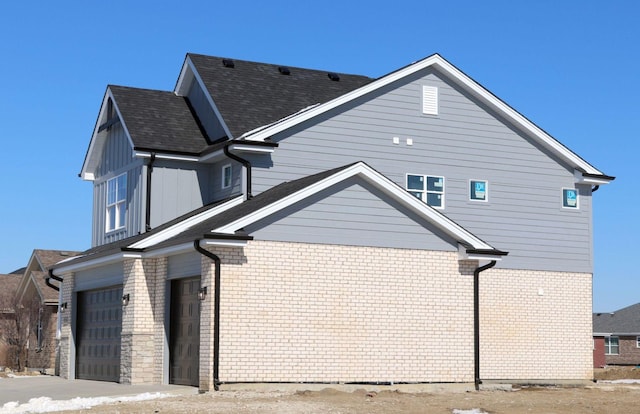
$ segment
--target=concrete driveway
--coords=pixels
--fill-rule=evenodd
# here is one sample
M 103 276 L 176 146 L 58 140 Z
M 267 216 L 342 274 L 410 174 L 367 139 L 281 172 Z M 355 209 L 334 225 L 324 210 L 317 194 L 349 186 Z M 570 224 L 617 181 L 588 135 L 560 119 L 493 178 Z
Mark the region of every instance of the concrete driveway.
M 108 382 L 81 380 L 68 380 L 53 376 L 25 376 L 13 378 L 0 378 L 0 409 L 5 403 L 17 401 L 21 404 L 28 402 L 31 398 L 42 397 L 48 397 L 54 400 L 69 400 L 76 397 L 116 397 L 158 392 L 168 394 L 185 395 L 198 393 L 198 388 L 173 385 L 126 385 Z

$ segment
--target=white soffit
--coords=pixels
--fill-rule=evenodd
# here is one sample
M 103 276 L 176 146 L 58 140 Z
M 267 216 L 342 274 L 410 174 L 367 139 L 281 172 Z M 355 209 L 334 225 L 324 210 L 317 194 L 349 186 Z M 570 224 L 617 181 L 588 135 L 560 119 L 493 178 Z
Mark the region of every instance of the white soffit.
M 456 240 L 465 242 L 477 249 L 493 250 L 493 247 L 484 242 L 451 220 L 409 193 L 364 163 L 359 162 L 320 181 L 228 224 L 212 230 L 213 233 L 220 233 L 233 234 L 237 230 L 243 228 L 321 191 L 354 176 L 359 176 L 436 226 Z
M 571 165 L 582 169 L 589 174 L 605 175 L 603 173 L 588 163 L 494 95 L 443 58 L 438 53 L 419 61 L 380 78 L 362 87 L 323 104 L 317 106 L 264 128 L 244 135 L 244 139 L 257 141 L 261 141 L 287 129 L 378 89 L 428 67 L 433 67 L 439 70 L 486 104 L 503 114 L 508 119 L 528 133 L 542 145 L 550 150 Z

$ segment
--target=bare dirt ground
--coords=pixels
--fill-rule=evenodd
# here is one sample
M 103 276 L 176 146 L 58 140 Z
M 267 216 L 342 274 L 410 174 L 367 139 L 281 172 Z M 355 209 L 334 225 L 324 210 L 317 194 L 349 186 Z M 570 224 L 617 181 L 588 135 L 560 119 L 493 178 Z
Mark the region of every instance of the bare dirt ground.
M 560 414 L 611 413 L 640 413 L 640 384 L 617 384 L 602 381 L 608 380 L 640 378 L 640 369 L 618 368 L 597 371 L 595 375 L 598 382 L 585 387 L 516 387 L 511 391 L 448 392 L 426 393 L 403 393 L 394 391 L 370 392 L 363 390 L 344 392 L 329 388 L 321 391 L 287 392 L 224 391 L 197 395 L 173 397 L 133 403 L 119 403 L 94 407 L 89 410 L 72 412 L 76 413 L 151 413 L 155 414 L 174 413 L 226 413 L 250 414 L 327 413 L 331 414 L 348 413 L 364 414 L 391 413 L 415 413 L 452 414 L 456 409 L 464 413 L 515 414 L 549 413 Z

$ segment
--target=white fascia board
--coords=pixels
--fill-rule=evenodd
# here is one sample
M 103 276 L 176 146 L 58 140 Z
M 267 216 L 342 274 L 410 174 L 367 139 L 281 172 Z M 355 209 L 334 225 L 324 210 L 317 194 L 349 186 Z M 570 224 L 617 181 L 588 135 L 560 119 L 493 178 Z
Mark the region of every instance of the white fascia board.
M 242 196 L 239 196 L 225 203 L 200 213 L 184 220 L 157 233 L 131 245 L 127 248 L 138 249 L 144 249 L 152 246 L 169 239 L 206 220 L 229 209 L 239 205 L 245 200 Z
M 61 276 L 67 273 L 90 269 L 91 268 L 102 266 L 118 262 L 123 260 L 124 256 L 124 252 L 120 252 L 110 255 L 101 257 L 91 260 L 89 260 L 75 264 L 71 263 L 66 266 L 62 266 L 58 268 L 54 269 L 54 275 Z M 83 256 L 77 256 L 72 259 L 77 259 Z
M 248 240 L 244 240 L 222 239 L 203 239 L 199 242 L 202 247 L 207 246 L 216 246 L 237 247 L 246 247 Z
M 490 261 L 501 261 L 504 257 L 500 255 L 485 254 L 471 253 L 471 254 L 467 252 L 467 248 L 461 244 L 458 244 L 458 256 L 459 260 L 467 260 Z
M 272 153 L 275 151 L 275 147 L 269 146 L 268 147 L 252 145 L 232 144 L 229 149 L 233 151 L 241 152 L 254 153 Z
M 158 153 L 154 154 L 156 159 L 161 159 L 179 161 L 185 161 L 196 162 L 200 161 L 200 157 L 196 156 L 180 155 Z M 147 151 L 134 151 L 134 156 L 138 158 L 151 158 L 151 152 Z
M 487 104 L 503 114 L 517 125 L 537 139 L 541 144 L 549 149 L 570 165 L 584 169 L 588 173 L 592 174 L 603 175 L 603 173 L 585 161 L 534 124 L 440 56 L 436 54 L 391 73 L 371 83 L 328 102 L 317 106 L 292 117 L 252 133 L 245 134 L 244 139 L 259 141 L 263 141 L 267 138 L 301 123 L 330 110 L 431 66 L 436 68 L 448 75 L 457 83 L 471 92 Z
M 103 148 L 106 137 L 106 132 L 98 132 L 101 124 L 106 121 L 105 118 L 108 105 L 107 104 L 108 100 L 111 99 L 114 108 L 119 118 L 130 146 L 133 150 L 134 145 L 121 113 L 109 87 L 106 92 L 101 105 L 98 118 L 96 122 L 85 160 L 80 175 L 83 180 L 93 181 L 95 178 L 94 171 L 100 158 L 100 154 L 96 154 Z
M 189 56 L 186 57 L 178 82 L 174 91 L 175 94 L 182 96 L 186 94 L 186 83 L 191 79 L 191 75 L 198 82 L 216 116 L 220 122 L 227 136 L 231 139 L 233 137 L 210 94 Z
M 577 184 L 581 184 L 600 185 L 608 184 L 612 181 L 609 179 L 601 178 L 589 176 L 584 176 L 582 172 L 578 170 L 574 170 L 574 176 Z
M 304 199 L 351 177 L 358 175 L 407 207 L 438 227 L 457 240 L 465 242 L 478 249 L 494 249 L 484 242 L 406 191 L 364 163 L 360 162 L 320 181 L 233 222 L 213 230 L 211 232 L 232 234 L 237 230 L 279 211 Z

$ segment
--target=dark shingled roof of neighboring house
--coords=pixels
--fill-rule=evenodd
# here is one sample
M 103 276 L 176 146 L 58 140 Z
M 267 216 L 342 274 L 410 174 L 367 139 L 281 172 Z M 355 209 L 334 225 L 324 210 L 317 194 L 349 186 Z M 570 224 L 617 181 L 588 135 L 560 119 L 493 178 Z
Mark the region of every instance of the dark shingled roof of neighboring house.
M 135 149 L 153 151 L 168 151 L 187 154 L 198 154 L 208 147 L 210 143 L 192 111 L 186 98 L 178 96 L 171 92 L 109 85 L 109 87 L 131 137 Z
M 289 74 L 285 75 L 280 72 L 279 68 L 284 66 L 233 59 L 234 67 L 224 67 L 223 58 L 189 53 L 188 56 L 191 60 L 234 138 L 238 138 L 243 134 L 256 128 L 270 124 L 313 105 L 327 102 L 370 83 L 373 79 L 365 76 L 344 74 L 338 74 L 339 81 L 331 80 L 326 71 L 287 67 Z
M 616 334 L 640 334 L 640 303 L 638 303 L 610 313 L 593 313 L 593 333 Z

